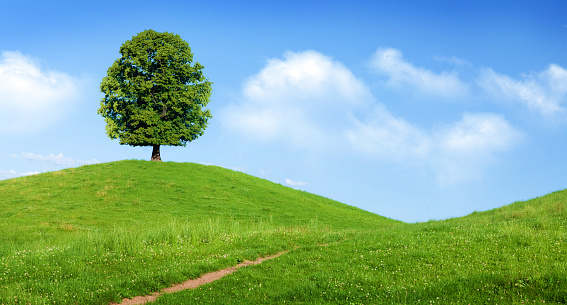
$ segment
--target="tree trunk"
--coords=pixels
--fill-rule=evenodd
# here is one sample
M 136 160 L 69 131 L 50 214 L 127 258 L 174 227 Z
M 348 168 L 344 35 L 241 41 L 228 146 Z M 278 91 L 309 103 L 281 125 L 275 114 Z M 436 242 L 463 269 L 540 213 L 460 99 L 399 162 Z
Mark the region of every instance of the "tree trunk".
M 160 151 L 160 145 L 153 145 L 153 147 L 151 161 L 163 161 L 161 160 Z

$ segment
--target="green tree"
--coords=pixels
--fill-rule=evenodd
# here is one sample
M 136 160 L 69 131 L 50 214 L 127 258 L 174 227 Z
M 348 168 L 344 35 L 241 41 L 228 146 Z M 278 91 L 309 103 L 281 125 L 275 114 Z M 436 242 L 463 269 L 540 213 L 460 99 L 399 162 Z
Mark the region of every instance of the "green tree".
M 106 131 L 110 139 L 119 139 L 120 144 L 135 146 L 153 146 L 151 161 L 161 161 L 159 145 L 183 146 L 203 135 L 209 118 L 212 118 L 210 111 L 204 108 L 209 102 L 212 84 L 203 74 L 204 67 L 196 61 L 192 66 L 193 54 L 188 43 L 178 35 L 166 32 L 162 33 L 150 29 L 137 34 L 120 46 L 120 56 L 107 71 L 107 76 L 103 78 L 100 88 L 104 95 L 98 113 L 103 116 L 107 124 Z

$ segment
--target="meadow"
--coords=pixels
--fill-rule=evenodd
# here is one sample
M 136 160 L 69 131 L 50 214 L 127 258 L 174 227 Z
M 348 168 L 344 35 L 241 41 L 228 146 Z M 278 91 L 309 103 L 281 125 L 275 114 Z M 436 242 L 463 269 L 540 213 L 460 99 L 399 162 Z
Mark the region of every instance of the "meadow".
M 140 295 L 145 295 L 209 272 L 236 265 L 241 262 L 288 251 L 280 256 L 257 265 L 244 267 L 221 279 L 198 288 L 160 296 L 154 304 L 498 304 L 567 304 L 567 191 L 560 191 L 542 197 L 452 219 L 419 223 L 403 223 L 364 211 L 357 208 L 241 173 L 214 166 L 136 161 L 119 161 L 0 181 L 0 304 L 107 304 Z

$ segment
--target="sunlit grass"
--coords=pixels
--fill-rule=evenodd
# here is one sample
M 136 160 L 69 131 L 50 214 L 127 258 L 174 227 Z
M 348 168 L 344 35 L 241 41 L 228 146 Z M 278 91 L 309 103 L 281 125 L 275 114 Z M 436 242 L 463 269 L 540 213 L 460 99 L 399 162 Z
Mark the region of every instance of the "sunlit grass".
M 531 303 L 564 304 L 567 300 L 567 235 L 565 214 L 540 214 L 536 217 L 519 219 L 509 216 L 539 204 L 544 205 L 539 198 L 526 205 L 520 204 L 501 211 L 481 213 L 458 219 L 405 225 L 378 232 L 362 232 L 342 242 L 325 246 L 305 246 L 269 262 L 242 270 L 238 274 L 199 288 L 161 297 L 155 304 L 279 304 L 283 303 L 308 304 L 524 304 Z M 567 198 L 562 192 L 563 201 Z
M 102 304 L 128 297 L 144 295 L 187 279 L 199 277 L 201 274 L 234 265 L 244 260 L 250 260 L 287 249 L 292 245 L 299 245 L 333 241 L 341 237 L 339 233 L 333 233 L 323 228 L 319 229 L 312 227 L 299 228 L 289 227 L 276 227 L 267 223 L 252 225 L 235 225 L 212 220 L 204 223 L 186 224 L 172 223 L 161 229 L 138 231 L 130 229 L 116 228 L 107 232 L 99 232 L 71 238 L 66 243 L 33 250 L 23 250 L 1 257 L 0 263 L 0 303 L 8 304 L 20 302 L 24 304 L 38 302 L 42 304 L 64 303 L 73 304 Z
M 267 181 L 217 167 L 191 164 L 158 163 L 134 161 L 125 161 L 113 163 L 88 166 L 34 176 L 0 181 L 0 193 L 4 199 L 0 205 L 0 304 L 26 303 L 41 304 L 65 303 L 72 304 L 102 304 L 128 297 L 149 293 L 207 272 L 234 265 L 246 259 L 251 260 L 303 245 L 335 241 L 345 234 L 335 229 L 392 226 L 400 223 L 325 198 L 294 190 Z M 349 219 L 358 219 L 355 225 Z
M 229 170 L 202 165 L 126 161 L 90 166 L 0 182 L 0 211 L 0 304 L 104 304 L 124 298 L 147 294 L 205 273 L 286 250 L 286 254 L 258 265 L 245 267 L 217 281 L 197 288 L 159 297 L 155 304 L 502 304 L 567 304 L 567 191 L 556 192 L 540 198 L 458 218 L 414 224 L 404 224 L 323 198 Z

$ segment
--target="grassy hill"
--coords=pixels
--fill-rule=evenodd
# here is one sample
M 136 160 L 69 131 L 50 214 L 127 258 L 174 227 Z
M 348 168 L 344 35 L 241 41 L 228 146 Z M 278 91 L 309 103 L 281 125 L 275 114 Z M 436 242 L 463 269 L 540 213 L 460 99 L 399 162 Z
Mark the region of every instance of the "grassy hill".
M 295 190 L 241 173 L 213 166 L 135 161 L 122 161 L 88 166 L 4 181 L 0 181 L 0 274 L 0 304 L 106 304 L 123 298 L 147 294 L 208 272 L 235 265 L 245 259 L 250 260 L 288 250 L 287 254 L 253 267 L 247 267 L 218 281 L 199 288 L 160 297 L 155 304 L 277 304 L 293 302 L 299 304 L 450 304 L 567 303 L 567 192 L 563 191 L 525 202 L 519 202 L 497 209 L 452 219 L 413 224 L 405 224 L 318 196 Z
M 292 189 L 252 176 L 218 167 L 186 163 L 182 164 L 135 161 L 117 162 L 87 166 L 4 181 L 0 181 L 0 193 L 4 199 L 0 204 L 0 228 L 4 233 L 0 242 L 4 243 L 17 240 L 24 244 L 32 240 L 57 238 L 58 236 L 118 227 L 125 228 L 145 227 L 153 225 L 161 227 L 171 223 L 199 222 L 211 220 L 226 222 L 234 220 L 245 223 L 267 222 L 276 226 L 302 226 L 313 223 L 324 226 L 329 225 L 335 228 L 367 228 L 392 225 L 398 222 L 329 199 Z

